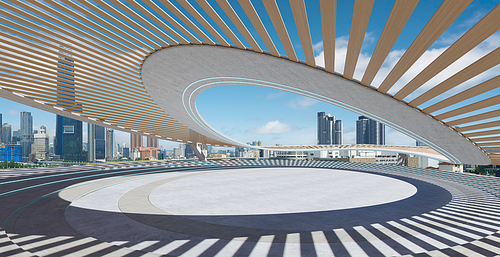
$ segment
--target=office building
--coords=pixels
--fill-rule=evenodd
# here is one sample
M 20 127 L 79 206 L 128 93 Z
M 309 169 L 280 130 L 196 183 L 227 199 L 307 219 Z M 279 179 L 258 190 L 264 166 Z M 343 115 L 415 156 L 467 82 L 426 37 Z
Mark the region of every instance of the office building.
M 2 126 L 2 135 L 1 133 L 2 143 L 5 144 L 11 144 L 12 142 L 12 128 L 10 124 L 4 123 Z
M 123 147 L 122 150 L 122 157 L 127 158 L 130 156 L 129 148 L 127 147 Z
M 87 159 L 86 153 L 83 152 L 82 143 L 82 122 L 77 120 L 58 115 L 56 117 L 56 135 L 54 139 L 54 148 L 55 154 L 60 156 L 62 159 L 72 161 L 86 161 Z
M 17 130 L 12 132 L 12 143 L 16 144 L 20 144 L 21 142 L 21 131 L 19 130 Z
M 34 148 L 33 150 L 35 155 L 35 159 L 40 160 L 46 160 L 48 156 L 49 150 L 49 137 L 47 133 L 46 135 L 46 127 L 42 125 L 38 131 L 38 133 L 34 135 L 34 145 L 33 143 Z
M 2 133 L 2 123 L 3 125 L 2 120 L 2 114 L 0 114 L 0 143 L 2 143 L 2 135 L 1 137 Z
M 88 159 L 91 163 L 97 160 L 105 160 L 106 147 L 105 128 L 101 126 L 92 124 L 88 124 Z
M 340 120 L 336 120 L 334 125 L 333 140 L 334 144 L 341 145 L 343 144 L 343 128 L 342 121 Z
M 138 148 L 143 146 L 143 136 L 141 135 L 131 133 L 130 136 L 130 150 L 133 151 L 134 149 L 138 149 Z
M 325 114 L 325 112 L 318 112 L 317 117 L 317 141 L 318 145 L 326 145 L 341 144 L 343 143 L 342 124 L 342 120 L 335 120 L 335 117 L 329 114 Z
M 359 116 L 356 122 L 356 144 L 366 144 L 381 145 L 385 145 L 385 125 L 373 120 L 368 118 L 364 116 Z
M 182 157 L 180 158 L 185 157 L 185 144 L 179 144 L 179 147 L 177 147 L 173 149 L 173 153 L 174 157 Z
M 33 117 L 32 117 L 30 112 L 26 112 L 24 111 L 20 113 L 20 131 L 22 150 L 22 154 L 23 158 L 27 158 L 31 152 L 31 147 L 33 143 Z
M 158 138 L 154 137 L 147 137 L 147 147 L 159 148 L 158 147 L 158 142 L 159 142 Z

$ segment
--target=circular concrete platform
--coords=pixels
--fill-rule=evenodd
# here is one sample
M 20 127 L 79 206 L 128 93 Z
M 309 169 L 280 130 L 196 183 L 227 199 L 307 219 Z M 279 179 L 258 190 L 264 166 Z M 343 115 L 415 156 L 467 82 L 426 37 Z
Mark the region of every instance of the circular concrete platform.
M 199 215 L 203 216 L 216 215 L 257 215 L 314 212 L 358 208 L 383 204 L 402 200 L 412 196 L 417 192 L 417 188 L 411 184 L 398 179 L 373 174 L 341 170 L 305 168 L 262 168 L 258 169 L 224 170 L 214 171 L 171 181 L 155 188 L 149 193 L 149 201 L 160 210 L 176 215 Z

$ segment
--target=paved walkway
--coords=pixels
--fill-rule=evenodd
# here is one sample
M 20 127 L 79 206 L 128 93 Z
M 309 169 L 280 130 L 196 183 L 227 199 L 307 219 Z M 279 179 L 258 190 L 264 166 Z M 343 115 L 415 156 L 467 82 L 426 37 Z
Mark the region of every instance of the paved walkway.
M 161 255 L 178 256 L 394 256 L 405 255 L 428 256 L 495 256 L 500 254 L 500 192 L 499 178 L 403 167 L 335 162 L 310 161 L 262 160 L 258 161 L 238 161 L 116 164 L 41 170 L 27 173 L 11 174 L 0 179 L 0 256 L 157 256 Z

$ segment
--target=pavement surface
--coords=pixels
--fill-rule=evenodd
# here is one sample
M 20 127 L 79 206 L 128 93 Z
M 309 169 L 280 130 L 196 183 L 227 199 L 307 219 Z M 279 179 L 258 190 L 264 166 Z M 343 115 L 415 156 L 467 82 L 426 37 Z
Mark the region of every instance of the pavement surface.
M 0 177 L 0 256 L 280 256 L 496 256 L 500 254 L 500 182 L 499 178 L 405 167 L 320 161 L 259 160 L 261 161 L 172 162 L 155 162 L 91 166 L 9 172 Z

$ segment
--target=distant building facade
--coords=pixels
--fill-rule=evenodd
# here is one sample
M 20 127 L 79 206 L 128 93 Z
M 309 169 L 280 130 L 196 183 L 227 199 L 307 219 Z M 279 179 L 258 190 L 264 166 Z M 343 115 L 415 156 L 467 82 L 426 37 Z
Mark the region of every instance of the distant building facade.
M 1 137 L 3 145 L 4 144 L 11 144 L 12 142 L 12 128 L 10 124 L 4 123 L 2 126 Z
M 325 114 L 325 112 L 317 112 L 317 145 L 332 145 L 343 144 L 342 120 L 335 120 L 335 117 L 329 114 Z
M 49 152 L 49 137 L 47 133 L 46 135 L 46 127 L 42 125 L 38 131 L 38 133 L 34 135 L 34 145 L 33 143 L 34 148 L 33 150 L 35 154 L 35 159 L 40 160 L 47 160 Z
M 33 143 L 33 117 L 32 117 L 30 112 L 28 112 L 22 111 L 24 112 L 20 112 L 20 132 L 22 149 L 23 153 L 22 154 L 23 158 L 28 158 L 29 154 L 31 154 L 31 147 Z
M 130 136 L 130 150 L 132 151 L 139 148 L 143 146 L 143 136 L 141 135 L 131 133 Z
M 58 115 L 56 117 L 56 136 L 54 139 L 54 146 L 55 154 L 60 156 L 62 159 L 72 161 L 87 161 L 87 156 L 85 152 L 83 152 L 82 141 L 82 122 L 77 120 Z
M 12 132 L 12 143 L 15 144 L 20 144 L 21 142 L 21 131 L 19 130 L 17 130 Z
M 147 147 L 159 148 L 158 147 L 158 142 L 159 142 L 158 138 L 154 137 L 147 137 Z
M 359 116 L 356 122 L 356 144 L 366 144 L 381 145 L 385 145 L 385 125 L 373 120 L 368 118 L 364 116 Z
M 106 148 L 105 127 L 88 123 L 88 160 L 92 162 L 99 160 L 105 160 Z

